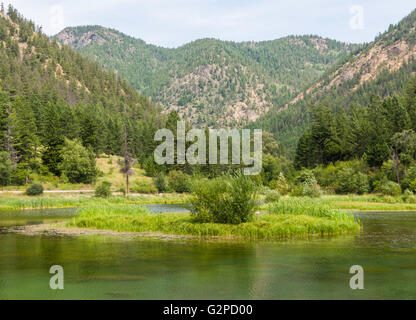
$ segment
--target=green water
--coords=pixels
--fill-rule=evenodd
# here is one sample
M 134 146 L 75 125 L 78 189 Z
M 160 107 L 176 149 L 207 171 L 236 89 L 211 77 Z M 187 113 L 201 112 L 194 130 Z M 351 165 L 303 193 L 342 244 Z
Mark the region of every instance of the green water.
M 3 227 L 0 233 L 0 299 L 416 299 L 416 213 L 361 213 L 360 218 L 364 227 L 362 232 L 355 235 L 272 242 L 226 242 L 145 240 L 125 238 L 118 236 L 33 236 L 13 234 Z M 0 212 L 0 226 L 20 225 L 64 220 L 75 214 L 70 209 L 13 213 Z M 55 292 L 49 288 L 49 268 L 55 264 L 63 266 L 65 273 L 65 290 Z M 363 266 L 365 273 L 365 290 L 351 290 L 349 286 L 349 267 L 357 264 Z

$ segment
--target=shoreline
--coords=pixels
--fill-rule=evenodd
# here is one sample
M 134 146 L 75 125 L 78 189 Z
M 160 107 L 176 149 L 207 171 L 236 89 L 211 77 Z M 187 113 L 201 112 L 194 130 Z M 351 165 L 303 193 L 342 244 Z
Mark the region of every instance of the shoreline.
M 190 235 L 182 235 L 166 234 L 155 232 L 131 232 L 108 230 L 101 230 L 90 228 L 69 227 L 65 226 L 67 222 L 61 222 L 61 223 L 33 225 L 12 227 L 6 228 L 7 232 L 8 232 L 30 236 L 38 235 L 59 236 L 92 236 L 97 235 L 116 236 L 138 238 L 165 240 L 199 239 L 199 237 Z
M 246 238 L 239 236 L 227 236 L 223 235 L 217 236 L 210 236 L 206 235 L 202 236 L 191 235 L 169 234 L 158 232 L 130 232 L 126 231 L 102 230 L 91 228 L 70 227 L 66 226 L 67 222 L 62 222 L 58 223 L 23 226 L 17 226 L 5 228 L 6 232 L 28 236 L 33 236 L 42 235 L 55 237 L 64 236 L 108 236 L 121 238 L 127 240 L 135 239 L 173 241 L 177 240 L 216 241 L 223 241 L 228 242 L 232 241 L 243 242 L 269 242 L 278 241 L 303 240 L 311 238 L 318 239 L 352 235 L 363 230 L 355 232 L 343 232 L 332 234 L 311 234 L 287 236 L 278 238 L 267 239 L 263 238 L 256 239 L 252 238 Z

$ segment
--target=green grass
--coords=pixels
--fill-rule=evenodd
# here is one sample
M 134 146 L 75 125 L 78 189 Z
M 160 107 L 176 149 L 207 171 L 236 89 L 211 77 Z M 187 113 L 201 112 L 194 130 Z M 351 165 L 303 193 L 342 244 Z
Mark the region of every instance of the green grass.
M 197 223 L 190 214 L 183 213 L 171 214 L 151 214 L 145 209 L 132 205 L 91 205 L 80 210 L 79 216 L 74 218 L 68 223 L 68 227 L 91 228 L 101 230 L 109 230 L 121 232 L 150 232 L 177 235 L 188 235 L 200 237 L 219 237 L 253 239 L 277 239 L 300 236 L 315 235 L 330 235 L 358 231 L 360 226 L 351 215 L 341 214 L 339 218 L 314 216 L 307 214 L 264 214 L 256 216 L 254 221 L 237 225 L 213 223 Z
M 397 197 L 377 195 L 365 195 L 361 196 L 355 195 L 346 195 L 342 196 L 327 196 L 323 197 L 322 201 L 327 201 L 331 207 L 339 209 L 353 210 L 366 211 L 391 211 L 416 210 L 416 200 L 414 196 L 409 197 L 397 196 Z
M 378 195 L 338 195 L 334 196 L 324 196 L 320 198 L 302 198 L 309 204 L 309 209 L 313 211 L 317 210 L 312 207 L 316 205 L 320 206 L 324 204 L 333 209 L 338 209 L 360 211 L 402 211 L 411 210 L 416 211 L 416 204 L 414 201 L 414 196 L 407 198 L 407 199 L 402 196 L 395 197 Z M 291 199 L 303 199 L 301 198 L 291 197 L 281 197 L 282 205 L 288 201 L 294 201 Z M 269 206 L 268 203 L 260 206 L 260 210 L 268 210 Z
M 103 205 L 103 206 L 112 204 L 116 205 L 135 204 L 139 205 L 144 204 L 174 204 L 189 203 L 189 196 L 183 195 L 166 195 L 159 197 L 148 197 L 144 196 L 130 197 L 111 197 L 107 199 L 93 197 L 93 196 L 78 195 L 60 196 L 45 196 L 34 197 L 20 196 L 0 196 L 0 210 L 16 210 L 37 209 L 81 207 L 91 205 Z
M 268 212 L 275 214 L 281 214 L 308 215 L 316 217 L 337 218 L 337 217 L 345 215 L 330 206 L 330 202 L 326 200 L 304 197 L 292 197 L 290 198 L 282 198 L 279 202 L 273 203 L 268 206 Z
M 0 200 L 0 210 L 16 210 L 35 209 L 58 208 L 62 208 L 79 207 L 86 204 L 90 202 L 89 198 L 80 198 L 82 197 L 74 198 L 58 198 L 36 197 L 12 197 L 8 198 L 2 197 Z
M 82 194 L 61 195 L 57 194 L 47 194 L 37 197 L 31 197 L 20 195 L 5 194 L 0 196 L 0 210 L 12 210 L 35 209 L 80 207 L 92 204 L 118 204 L 122 205 L 127 204 L 176 204 L 189 203 L 190 199 L 190 195 L 176 194 L 167 194 L 160 197 L 151 195 L 145 196 L 131 196 L 126 198 L 119 196 L 112 197 L 108 199 L 102 199 L 96 198 L 90 195 Z M 397 211 L 412 210 L 416 211 L 416 203 L 404 202 L 403 197 L 396 197 L 373 195 L 366 195 L 362 196 L 354 195 L 345 195 L 341 196 L 325 196 L 316 199 L 304 198 L 308 205 L 309 210 L 313 211 L 317 210 L 314 206 L 324 204 L 334 209 L 339 209 L 363 211 Z M 300 199 L 291 197 L 282 197 L 280 201 L 283 205 L 288 201 L 292 201 L 292 205 L 286 208 L 286 213 L 290 213 L 296 206 L 296 202 L 286 199 Z M 261 205 L 260 210 L 268 210 L 269 204 Z

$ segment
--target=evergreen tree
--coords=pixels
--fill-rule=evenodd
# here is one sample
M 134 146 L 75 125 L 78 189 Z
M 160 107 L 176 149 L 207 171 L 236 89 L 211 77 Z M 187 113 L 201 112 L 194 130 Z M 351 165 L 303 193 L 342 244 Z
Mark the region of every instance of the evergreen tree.
M 10 154 L 4 151 L 0 152 L 0 185 L 3 186 L 10 184 L 10 178 L 13 171 L 13 167 L 12 163 L 10 159 Z
M 64 143 L 64 139 L 60 125 L 61 122 L 57 107 L 54 104 L 48 103 L 45 109 L 42 128 L 43 128 L 43 133 L 44 143 L 45 149 L 42 155 L 42 159 L 43 163 L 49 170 L 49 171 L 58 176 L 60 176 L 61 172 L 60 165 L 63 159 L 62 156 L 62 148 Z
M 12 115 L 14 124 L 14 148 L 16 149 L 20 162 L 28 162 L 36 157 L 37 150 L 39 143 L 37 135 L 37 131 L 36 120 L 33 112 L 30 106 L 26 100 L 22 98 L 18 98 L 13 102 L 14 114 Z

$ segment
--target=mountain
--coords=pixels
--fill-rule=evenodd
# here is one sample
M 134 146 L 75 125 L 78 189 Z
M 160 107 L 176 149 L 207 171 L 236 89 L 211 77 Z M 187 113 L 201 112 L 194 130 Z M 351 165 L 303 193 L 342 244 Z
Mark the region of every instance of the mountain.
M 396 94 L 403 95 L 416 70 L 416 9 L 396 25 L 390 25 L 387 31 L 377 37 L 374 41 L 363 46 L 337 62 L 317 81 L 300 93 L 283 108 L 279 107 L 273 109 L 250 126 L 255 127 L 261 127 L 273 133 L 277 139 L 288 148 L 288 153 L 292 154 L 302 133 L 310 126 L 312 106 L 317 105 L 327 105 L 334 113 L 347 112 L 355 106 L 367 106 L 375 95 L 385 98 Z
M 66 138 L 80 140 L 84 146 L 97 154 L 104 152 L 114 154 L 123 154 L 123 145 L 125 133 L 127 134 L 129 151 L 137 158 L 143 159 L 152 153 L 153 134 L 157 127 L 161 126 L 164 118 L 159 107 L 147 98 L 138 94 L 136 89 L 125 81 L 119 79 L 112 73 L 105 71 L 96 63 L 88 60 L 67 46 L 61 46 L 55 41 L 51 41 L 34 23 L 23 18 L 13 7 L 9 7 L 7 14 L 3 11 L 0 12 L 0 152 L 8 152 L 16 169 L 24 179 L 26 170 L 32 170 L 59 175 L 60 151 Z
M 316 80 L 338 60 L 357 48 L 357 45 L 349 45 L 339 42 L 314 36 L 292 36 L 271 41 L 238 43 L 211 39 L 201 39 L 173 49 L 163 48 L 148 44 L 141 40 L 130 37 L 114 30 L 96 26 L 67 28 L 54 37 L 60 43 L 68 45 L 86 57 L 97 62 L 107 70 L 114 71 L 127 80 L 143 94 L 152 97 L 153 101 L 160 103 L 167 110 L 176 110 L 180 115 L 193 123 L 226 126 L 240 125 L 254 121 L 271 109 L 283 106 L 299 94 L 301 89 Z

